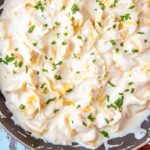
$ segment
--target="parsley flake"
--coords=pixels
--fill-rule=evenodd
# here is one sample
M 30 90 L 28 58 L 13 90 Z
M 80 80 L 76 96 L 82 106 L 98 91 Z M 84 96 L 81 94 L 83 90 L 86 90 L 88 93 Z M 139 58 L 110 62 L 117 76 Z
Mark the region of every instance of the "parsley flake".
M 26 109 L 25 108 L 25 105 L 24 104 L 20 104 L 19 108 L 22 110 Z
M 28 33 L 32 33 L 34 31 L 35 27 L 35 25 L 32 25 L 30 28 L 29 26 Z
M 74 3 L 71 9 L 72 13 L 73 14 L 75 14 L 78 10 L 79 12 L 79 9 L 78 5 Z
M 106 138 L 109 138 L 110 137 L 108 132 L 107 132 L 104 130 L 99 132 Z
M 51 98 L 46 101 L 46 103 L 47 105 L 52 102 L 56 100 L 56 97 L 52 98 Z

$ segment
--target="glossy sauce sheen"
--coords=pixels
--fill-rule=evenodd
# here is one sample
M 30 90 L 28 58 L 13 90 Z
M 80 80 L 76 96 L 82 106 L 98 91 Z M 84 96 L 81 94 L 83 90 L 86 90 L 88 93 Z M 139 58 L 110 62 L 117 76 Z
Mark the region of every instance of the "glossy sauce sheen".
M 0 88 L 6 99 L 7 106 L 13 114 L 13 120 L 25 129 L 31 132 L 36 137 L 55 144 L 67 145 L 76 142 L 84 146 L 91 148 L 95 148 L 99 146 L 104 142 L 108 146 L 106 143 L 107 139 L 124 135 L 131 132 L 136 133 L 135 137 L 139 139 L 145 135 L 145 131 L 140 129 L 140 125 L 145 118 L 150 114 L 150 58 L 150 0 L 144 0 L 77 0 L 73 1 L 69 0 L 43 0 L 39 1 L 29 0 L 16 0 L 18 1 L 5 0 L 4 9 L 0 21 Z

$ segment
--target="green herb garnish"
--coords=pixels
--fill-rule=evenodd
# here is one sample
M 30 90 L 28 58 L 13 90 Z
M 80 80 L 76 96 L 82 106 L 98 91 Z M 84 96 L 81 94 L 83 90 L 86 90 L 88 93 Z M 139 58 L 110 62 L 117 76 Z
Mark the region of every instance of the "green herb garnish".
M 122 107 L 124 100 L 123 102 L 123 98 L 119 98 L 113 103 L 117 106 L 116 107 L 120 109 Z
M 134 84 L 134 82 L 129 82 L 128 85 L 130 86 Z
M 54 78 L 57 80 L 61 80 L 63 78 L 59 75 L 55 75 Z
M 110 5 L 110 8 L 112 8 L 116 7 L 116 4 L 120 1 L 118 0 L 114 0 L 113 4 Z
M 109 138 L 110 137 L 108 132 L 107 132 L 104 130 L 99 132 L 106 138 Z
M 64 41 L 62 43 L 63 47 L 65 45 L 67 45 L 67 43 L 68 42 Z
M 128 14 L 127 14 L 120 16 L 119 22 L 120 21 L 121 22 L 122 21 L 126 21 L 130 19 L 131 19 L 129 12 Z
M 137 49 L 132 49 L 132 53 L 134 54 L 139 52 L 139 50 Z
M 110 40 L 110 41 L 113 47 L 114 46 L 116 45 L 116 41 L 114 40 Z
M 56 44 L 56 41 L 52 41 L 51 44 L 54 45 Z
M 91 112 L 88 116 L 88 119 L 93 122 L 95 119 L 95 118 Z
M 77 105 L 76 109 L 77 107 L 77 109 L 81 107 L 81 105 Z
M 56 97 L 53 98 L 49 99 L 46 101 L 46 103 L 47 105 L 52 102 L 56 100 Z
M 96 1 L 99 5 L 101 9 L 101 10 L 105 10 L 105 6 L 103 2 L 100 0 L 96 0 Z
M 34 7 L 36 9 L 41 11 L 42 13 L 44 11 L 44 7 L 41 1 L 38 1 Z
M 78 5 L 74 3 L 71 9 L 72 13 L 73 14 L 75 14 L 78 10 L 79 12 L 79 9 Z
M 77 39 L 82 40 L 82 38 L 79 34 L 77 37 Z
M 71 89 L 69 89 L 65 92 L 69 93 L 73 91 L 74 90 L 70 88 Z
M 29 71 L 27 64 L 25 67 L 25 72 L 28 73 L 28 69 Z
M 35 27 L 35 25 L 32 25 L 30 28 L 29 26 L 28 33 L 32 33 L 34 31 Z
M 58 68 L 56 67 L 60 65 L 64 62 L 60 61 L 57 63 L 52 63 L 52 67 L 53 67 L 52 71 L 56 70 Z
M 19 108 L 22 110 L 26 109 L 25 108 L 25 105 L 24 104 L 20 104 Z
M 116 87 L 116 85 L 109 81 L 107 82 L 110 86 L 115 87 Z
M 106 124 L 109 124 L 109 120 L 106 118 L 103 119 L 105 120 Z
M 86 121 L 85 123 L 83 120 L 82 124 L 86 127 L 87 127 Z

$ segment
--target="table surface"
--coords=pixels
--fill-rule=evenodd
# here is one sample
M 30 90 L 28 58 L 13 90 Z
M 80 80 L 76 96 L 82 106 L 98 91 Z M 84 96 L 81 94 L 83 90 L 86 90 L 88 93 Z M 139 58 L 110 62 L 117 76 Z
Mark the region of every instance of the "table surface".
M 21 144 L 14 139 L 8 134 L 0 127 L 0 150 L 30 150 L 26 148 Z

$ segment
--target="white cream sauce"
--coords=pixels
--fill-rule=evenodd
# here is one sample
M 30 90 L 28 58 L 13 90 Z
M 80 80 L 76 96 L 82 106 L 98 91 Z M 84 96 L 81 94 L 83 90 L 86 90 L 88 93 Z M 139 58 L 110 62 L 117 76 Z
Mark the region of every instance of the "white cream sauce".
M 18 1 L 5 0 L 4 9 L 0 19 L 0 88 L 6 99 L 7 106 L 13 114 L 13 120 L 36 137 L 55 144 L 70 145 L 73 141 L 89 148 L 94 148 L 99 147 L 103 142 L 107 148 L 111 146 L 107 144 L 107 139 L 124 136 L 129 133 L 135 133 L 136 139 L 141 139 L 147 133 L 139 126 L 150 113 L 150 40 L 150 0 L 81 0 L 67 0 L 43 0 L 39 1 L 33 0 L 16 0 Z

